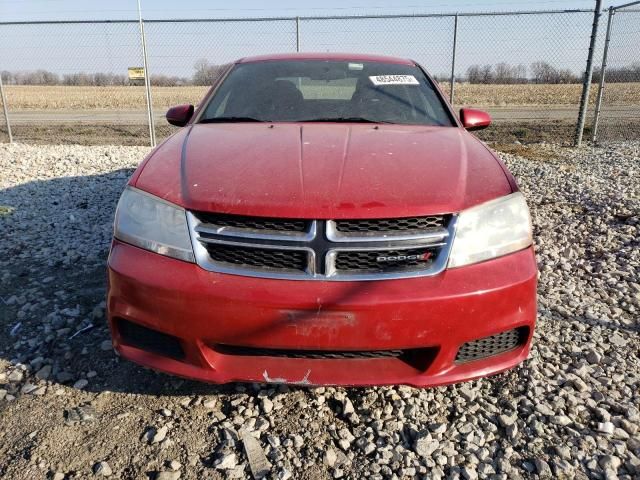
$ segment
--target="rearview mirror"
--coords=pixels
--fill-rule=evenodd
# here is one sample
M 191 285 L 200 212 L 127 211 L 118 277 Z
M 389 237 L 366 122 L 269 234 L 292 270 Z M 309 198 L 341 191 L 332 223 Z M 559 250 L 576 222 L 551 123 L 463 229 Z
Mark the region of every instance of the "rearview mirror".
M 194 112 L 194 106 L 189 104 L 185 104 L 172 107 L 167 111 L 166 116 L 168 123 L 180 127 L 184 126 L 188 123 L 192 116 Z
M 467 108 L 462 108 L 460 111 L 460 119 L 462 123 L 464 128 L 469 131 L 479 130 L 488 127 L 491 123 L 491 116 L 486 112 L 479 110 Z

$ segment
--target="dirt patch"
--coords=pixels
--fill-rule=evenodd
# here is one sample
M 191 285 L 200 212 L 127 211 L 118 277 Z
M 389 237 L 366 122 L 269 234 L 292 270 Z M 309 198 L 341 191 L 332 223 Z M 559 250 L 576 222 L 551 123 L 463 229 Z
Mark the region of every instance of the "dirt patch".
M 27 125 L 17 125 L 12 128 L 14 139 L 22 143 L 37 144 L 68 144 L 91 145 L 149 145 L 148 127 L 144 125 L 127 125 L 107 124 L 97 125 L 77 124 L 67 124 Z M 521 122 L 519 123 L 497 123 L 482 131 L 478 132 L 477 136 L 484 141 L 502 143 L 511 143 L 515 142 L 526 143 L 546 142 L 569 145 L 573 142 L 575 127 L 573 123 L 565 122 L 546 122 L 542 124 L 531 122 Z M 177 128 L 167 125 L 156 125 L 156 138 L 158 142 L 175 132 Z M 4 141 L 8 138 L 4 126 L 0 126 L 0 139 Z M 636 136 L 640 139 L 640 122 L 636 131 Z M 585 138 L 589 139 L 590 131 L 587 127 L 585 134 Z
M 112 124 L 92 125 L 80 124 L 76 125 L 66 124 L 28 125 L 17 125 L 12 127 L 14 141 L 38 145 L 56 144 L 79 145 L 100 145 L 149 146 L 149 131 L 147 125 L 122 125 Z M 166 125 L 158 125 L 156 129 L 156 138 L 158 142 L 175 132 L 176 128 Z M 3 124 L 0 128 L 0 140 L 6 142 L 8 138 L 6 129 Z
M 565 145 L 569 145 L 573 143 L 575 132 L 575 125 L 573 122 L 559 121 L 546 121 L 544 122 L 525 122 L 495 123 L 486 129 L 477 132 L 477 136 L 484 141 L 500 143 L 504 144 L 518 142 L 523 144 L 545 142 Z
M 517 155 L 531 160 L 544 161 L 556 160 L 558 157 L 558 151 L 554 148 L 548 148 L 543 144 L 533 144 L 507 143 L 497 142 L 490 145 L 492 149 L 502 153 Z

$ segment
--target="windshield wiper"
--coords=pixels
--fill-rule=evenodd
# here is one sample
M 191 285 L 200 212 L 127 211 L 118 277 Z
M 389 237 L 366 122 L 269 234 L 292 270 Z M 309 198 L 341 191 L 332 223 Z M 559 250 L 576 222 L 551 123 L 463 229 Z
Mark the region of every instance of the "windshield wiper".
M 312 119 L 300 120 L 300 122 L 325 122 L 348 123 L 384 123 L 382 124 L 392 123 L 392 122 L 377 120 L 370 119 L 363 117 L 357 117 L 338 117 L 316 118 Z
M 233 123 L 254 122 L 269 122 L 269 120 L 265 120 L 259 119 L 252 117 L 231 116 L 227 117 L 220 117 L 206 118 L 202 119 L 197 123 Z

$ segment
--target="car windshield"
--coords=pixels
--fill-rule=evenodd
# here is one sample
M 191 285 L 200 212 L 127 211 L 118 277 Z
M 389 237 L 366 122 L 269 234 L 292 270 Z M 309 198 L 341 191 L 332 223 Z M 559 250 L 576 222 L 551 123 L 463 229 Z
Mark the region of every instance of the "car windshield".
M 377 62 L 308 60 L 304 61 L 285 60 L 256 62 L 236 65 L 226 78 L 208 103 L 199 119 L 200 123 L 231 122 L 347 122 L 406 124 L 438 126 L 450 126 L 454 124 L 440 96 L 431 82 L 418 67 L 411 65 Z

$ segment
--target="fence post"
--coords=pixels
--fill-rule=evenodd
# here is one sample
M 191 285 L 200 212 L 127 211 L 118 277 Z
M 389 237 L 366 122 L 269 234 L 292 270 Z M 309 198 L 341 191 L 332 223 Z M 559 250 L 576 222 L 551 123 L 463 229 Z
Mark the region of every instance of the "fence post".
M 296 18 L 296 52 L 300 52 L 300 18 L 298 15 Z
M 153 114 L 152 99 L 150 85 L 150 78 L 148 68 L 148 63 L 146 47 L 146 42 L 144 28 L 144 23 L 142 17 L 141 0 L 138 1 L 139 24 L 143 59 L 143 63 L 145 87 L 147 110 L 149 130 L 151 148 L 156 146 L 155 132 L 155 128 Z
M 605 87 L 605 77 L 607 62 L 609 44 L 613 17 L 615 13 L 615 9 L 613 7 L 609 7 L 608 12 L 608 17 L 605 42 L 599 80 L 599 84 L 594 115 L 592 130 L 592 142 L 595 143 L 597 139 L 597 133 L 599 118 L 601 111 L 601 105 L 603 97 L 603 91 Z
M 456 12 L 454 19 L 453 45 L 452 56 L 451 72 L 450 79 L 450 91 L 449 100 L 451 105 L 453 105 L 454 96 L 455 76 L 455 67 L 457 46 L 457 42 L 458 22 L 459 16 Z
M 4 116 L 7 127 L 8 135 L 9 139 L 9 143 L 13 143 L 13 139 L 11 127 L 8 112 L 8 108 L 5 94 L 3 85 L 1 71 L 0 73 L 0 95 L 2 100 Z
M 579 114 L 575 136 L 575 146 L 580 146 L 582 142 L 583 132 L 585 123 L 588 104 L 590 87 L 592 79 L 593 67 L 593 58 L 595 51 L 598 30 L 599 20 L 601 13 L 601 8 L 602 0 L 596 0 L 596 5 L 594 11 L 594 17 L 588 54 L 586 70 L 583 81 L 583 86 L 580 104 Z

